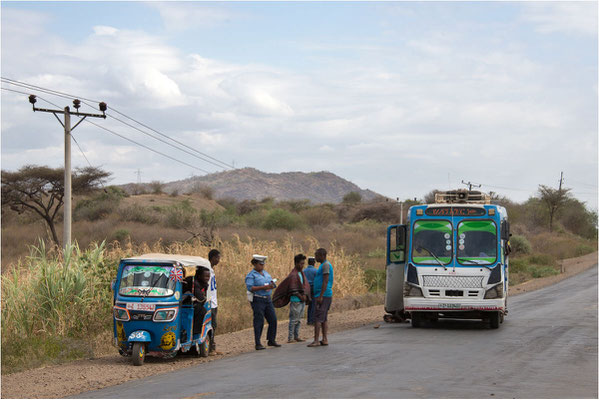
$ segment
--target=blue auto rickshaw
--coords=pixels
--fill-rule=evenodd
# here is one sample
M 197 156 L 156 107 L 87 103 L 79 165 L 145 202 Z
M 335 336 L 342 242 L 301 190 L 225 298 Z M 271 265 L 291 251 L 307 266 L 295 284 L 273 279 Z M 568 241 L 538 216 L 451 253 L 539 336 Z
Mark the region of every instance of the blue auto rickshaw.
M 212 271 L 209 261 L 201 257 L 193 256 L 158 254 L 147 254 L 137 257 L 127 258 L 120 261 L 116 279 L 113 283 L 114 295 L 114 304 L 113 311 L 115 343 L 121 355 L 132 357 L 133 364 L 138 366 L 143 364 L 146 355 L 166 358 L 173 357 L 180 352 L 190 352 L 199 357 L 207 357 L 213 336 L 211 317 L 210 300 L 206 299 L 203 305 L 205 311 L 201 328 L 197 333 L 193 329 L 194 306 L 192 301 L 193 295 L 188 291 L 189 283 L 196 279 L 195 274 L 198 267 L 204 267 Z

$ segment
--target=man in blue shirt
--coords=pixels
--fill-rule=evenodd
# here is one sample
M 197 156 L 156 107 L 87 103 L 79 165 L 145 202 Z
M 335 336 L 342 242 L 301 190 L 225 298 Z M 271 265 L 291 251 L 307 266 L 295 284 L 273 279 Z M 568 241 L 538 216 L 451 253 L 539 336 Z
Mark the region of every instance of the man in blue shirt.
M 324 248 L 319 248 L 315 253 L 316 262 L 320 263 L 314 281 L 314 293 L 315 309 L 314 316 L 315 320 L 314 331 L 314 341 L 308 347 L 324 346 L 328 345 L 328 340 L 327 336 L 328 330 L 328 314 L 332 301 L 332 291 L 334 276 L 333 267 L 330 262 L 326 260 L 327 253 Z M 319 341 L 321 326 L 322 328 L 322 340 Z
M 313 285 L 315 276 L 318 270 L 315 267 L 315 257 L 308 257 L 308 266 L 304 270 L 304 274 L 306 277 L 311 289 L 310 295 L 311 299 L 314 299 L 314 289 Z M 310 301 L 308 306 L 307 319 L 307 325 L 314 325 L 314 311 L 315 307 L 314 305 L 314 301 Z
M 280 347 L 282 346 L 276 342 L 277 320 L 273 304 L 271 298 L 272 289 L 276 287 L 270 275 L 264 269 L 265 261 L 267 257 L 255 254 L 251 262 L 254 268 L 245 278 L 246 287 L 248 291 L 252 292 L 253 296 L 251 303 L 253 311 L 253 323 L 255 339 L 255 346 L 256 350 L 262 350 L 266 348 L 261 344 L 261 338 L 265 317 L 268 323 L 267 338 L 267 346 Z

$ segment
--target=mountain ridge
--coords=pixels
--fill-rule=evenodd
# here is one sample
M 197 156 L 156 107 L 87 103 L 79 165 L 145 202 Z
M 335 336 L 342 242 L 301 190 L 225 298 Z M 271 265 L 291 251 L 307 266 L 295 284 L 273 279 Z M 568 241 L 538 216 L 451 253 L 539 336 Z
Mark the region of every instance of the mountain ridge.
M 313 203 L 338 203 L 342 201 L 344 196 L 352 191 L 360 194 L 363 200 L 371 200 L 382 195 L 368 189 L 363 189 L 351 182 L 328 171 L 308 172 L 295 171 L 278 173 L 268 173 L 252 168 L 241 168 L 161 184 L 162 190 L 169 193 L 187 193 L 201 190 L 202 188 L 210 187 L 215 198 L 233 198 L 238 201 L 247 200 L 260 200 L 267 197 L 271 197 L 278 201 L 308 199 Z M 135 183 L 120 185 L 128 192 L 133 193 L 137 187 Z

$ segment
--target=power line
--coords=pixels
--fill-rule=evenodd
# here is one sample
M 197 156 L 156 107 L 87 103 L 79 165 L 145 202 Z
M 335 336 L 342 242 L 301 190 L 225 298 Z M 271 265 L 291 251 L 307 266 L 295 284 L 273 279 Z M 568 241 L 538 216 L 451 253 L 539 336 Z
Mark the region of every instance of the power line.
M 140 143 L 128 138 L 113 131 L 100 125 L 88 120 L 84 120 L 87 122 L 101 129 L 105 130 L 130 142 L 140 146 L 155 153 L 159 154 L 165 157 L 182 164 L 188 166 L 192 168 L 206 173 L 210 173 L 210 172 L 177 159 L 160 152 Z M 2 87 L 1 89 L 22 94 L 29 95 L 29 93 L 19 91 Z M 57 107 L 60 107 L 52 102 L 41 97 L 37 96 L 37 98 Z M 82 151 L 79 145 L 72 135 L 71 136 L 75 141 L 81 152 Z
M 144 148 L 153 152 L 161 155 L 174 161 L 190 167 L 201 171 L 206 173 L 210 173 L 210 172 L 182 161 L 163 153 L 153 149 L 145 145 L 135 141 L 115 132 L 114 131 L 90 121 L 86 120 L 85 122 L 89 123 L 112 134 L 120 137 L 128 141 Z
M 109 109 L 130 120 L 186 148 L 202 156 L 202 157 L 192 154 L 169 143 L 163 141 L 163 143 L 167 144 L 181 151 L 183 151 L 201 160 L 209 163 L 221 168 L 234 168 L 234 166 L 193 148 L 135 119 L 112 107 L 109 107 Z M 2 82 L 29 89 L 33 89 L 41 91 L 47 94 L 65 98 L 76 98 L 91 102 L 97 102 L 97 101 L 83 97 L 70 94 L 19 81 L 2 77 Z M 113 116 L 109 115 L 112 118 L 157 140 L 161 140 L 160 139 Z M 216 165 L 213 161 L 220 163 Z M 210 160 L 205 159 L 204 157 L 210 158 Z M 88 106 L 93 107 L 88 104 L 86 103 Z
M 151 130 L 156 133 L 160 135 L 168 138 L 173 141 L 177 143 L 185 146 L 189 148 L 195 152 L 207 157 L 229 168 L 234 168 L 234 166 L 232 165 L 217 159 L 209 155 L 187 146 L 180 142 L 175 139 L 171 138 L 164 134 L 142 123 L 111 107 L 108 108 L 113 111 L 129 119 L 146 128 Z M 112 116 L 112 118 L 116 118 Z
M 196 158 L 214 165 L 220 168 L 224 167 L 211 161 L 190 152 L 183 148 L 181 148 L 168 142 L 140 129 L 140 128 L 134 126 L 124 121 L 109 114 L 107 116 L 117 121 L 122 123 L 127 126 L 140 132 L 141 133 L 161 142 L 176 149 L 184 152 Z M 83 103 L 91 107 L 91 105 L 84 101 Z M 193 150 L 187 146 L 182 143 L 181 145 Z M 175 139 L 168 138 L 178 143 Z

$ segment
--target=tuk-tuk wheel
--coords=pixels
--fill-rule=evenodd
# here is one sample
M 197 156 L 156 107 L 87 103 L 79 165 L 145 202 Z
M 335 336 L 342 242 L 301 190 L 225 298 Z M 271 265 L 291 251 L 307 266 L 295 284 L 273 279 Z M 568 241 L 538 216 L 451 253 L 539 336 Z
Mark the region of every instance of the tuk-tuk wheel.
M 133 344 L 132 351 L 132 359 L 133 365 L 137 366 L 141 366 L 143 363 L 145 359 L 146 351 L 145 344 L 143 343 L 137 342 Z
M 199 353 L 200 357 L 208 357 L 209 355 L 210 343 L 208 337 L 206 337 L 206 340 L 198 345 L 199 347 Z

